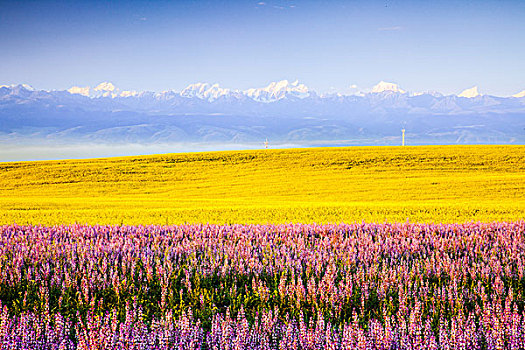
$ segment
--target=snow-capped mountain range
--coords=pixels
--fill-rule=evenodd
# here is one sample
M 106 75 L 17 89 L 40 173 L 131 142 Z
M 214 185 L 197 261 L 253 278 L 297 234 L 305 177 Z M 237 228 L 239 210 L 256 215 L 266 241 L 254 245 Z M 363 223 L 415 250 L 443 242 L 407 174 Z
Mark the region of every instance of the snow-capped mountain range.
M 237 97 L 235 98 L 247 97 L 258 102 L 273 102 L 289 96 L 294 96 L 298 98 L 305 98 L 310 96 L 310 91 L 308 87 L 302 84 L 297 81 L 293 82 L 286 80 L 275 82 L 271 82 L 268 86 L 260 88 L 251 88 L 243 91 L 239 90 L 234 90 L 220 87 L 217 83 L 213 84 L 200 82 L 191 84 L 179 92 L 172 90 L 164 91 L 159 93 L 147 92 L 141 92 L 117 89 L 111 82 L 103 82 L 93 88 L 87 87 L 74 86 L 67 90 L 70 94 L 78 94 L 84 96 L 93 98 L 108 97 L 112 98 L 151 95 L 160 99 L 168 95 L 178 94 L 183 97 L 188 98 L 197 98 L 211 102 L 223 97 Z
M 181 91 L 168 90 L 160 92 L 138 91 L 120 89 L 110 82 L 104 82 L 94 87 L 74 86 L 67 90 L 37 90 L 25 84 L 0 86 L 0 142 L 20 143 L 24 140 L 58 140 L 153 143 L 158 142 L 258 142 L 267 138 L 277 142 L 307 142 L 311 144 L 330 142 L 345 144 L 398 144 L 400 128 L 406 129 L 408 142 L 429 144 L 472 143 L 525 143 L 525 90 L 508 97 L 492 96 L 480 93 L 478 87 L 469 88 L 455 95 L 444 95 L 435 91 L 409 92 L 394 83 L 381 81 L 372 88 L 352 94 L 333 93 L 319 94 L 298 81 L 281 80 L 262 87 L 243 90 L 224 88 L 218 84 L 198 83 L 189 85 Z
M 131 97 L 149 95 L 160 97 L 167 94 L 180 94 L 180 96 L 188 98 L 197 98 L 211 102 L 216 100 L 223 96 L 236 97 L 246 96 L 258 102 L 273 102 L 291 96 L 299 98 L 306 98 L 317 93 L 298 81 L 290 82 L 287 80 L 275 81 L 265 87 L 259 88 L 251 88 L 243 90 L 223 88 L 217 83 L 212 84 L 200 82 L 191 84 L 179 92 L 172 90 L 165 91 L 158 93 L 144 91 L 140 92 L 133 90 L 122 90 L 116 87 L 110 82 L 103 82 L 93 88 L 86 86 L 87 87 L 74 86 L 67 90 L 70 94 L 78 94 L 84 96 L 93 98 L 108 97 L 114 98 L 121 97 Z M 389 82 L 381 81 L 370 89 L 368 93 L 397 93 L 404 94 L 409 92 L 404 90 L 397 84 Z M 455 96 L 469 98 L 474 98 L 482 95 L 478 90 L 478 85 L 464 90 Z M 418 96 L 428 94 L 432 95 L 436 97 L 445 95 L 435 91 L 429 91 L 425 92 L 413 92 L 408 94 L 411 96 Z M 525 89 L 511 96 L 517 98 L 525 97 Z M 351 95 L 356 95 L 363 96 L 367 91 L 359 91 Z M 21 84 L 24 88 L 34 91 L 35 89 L 26 84 Z M 1 85 L 0 87 L 12 87 L 14 86 Z M 344 96 L 341 92 L 334 95 Z M 328 96 L 329 94 L 320 96 Z

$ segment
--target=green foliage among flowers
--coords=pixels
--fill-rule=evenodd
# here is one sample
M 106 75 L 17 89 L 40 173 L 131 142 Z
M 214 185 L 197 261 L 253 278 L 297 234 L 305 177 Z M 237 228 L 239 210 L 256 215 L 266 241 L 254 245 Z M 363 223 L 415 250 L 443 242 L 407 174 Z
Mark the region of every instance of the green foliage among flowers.
M 0 226 L 0 343 L 3 349 L 316 349 L 323 347 L 339 349 L 523 349 L 525 342 L 525 221 L 510 223 L 423 224 L 255 225 L 109 226 Z

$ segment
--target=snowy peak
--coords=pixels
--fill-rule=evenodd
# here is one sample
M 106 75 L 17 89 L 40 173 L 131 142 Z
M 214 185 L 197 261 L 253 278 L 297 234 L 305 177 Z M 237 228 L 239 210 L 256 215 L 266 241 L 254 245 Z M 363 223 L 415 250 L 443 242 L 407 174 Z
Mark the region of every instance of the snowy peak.
M 126 90 L 121 92 L 120 92 L 119 96 L 122 97 L 133 97 L 141 95 L 139 94 L 141 93 L 134 90 L 130 91 Z
M 37 90 L 30 85 L 26 84 L 13 84 L 11 85 L 0 85 L 0 88 L 17 89 L 24 89 L 28 91 L 35 91 Z
M 209 102 L 216 100 L 222 96 L 230 95 L 230 89 L 225 89 L 220 87 L 219 84 L 199 83 L 194 83 L 196 84 L 191 84 L 181 91 L 180 96 L 188 98 L 197 98 L 210 101 Z
M 66 90 L 71 94 L 76 94 L 84 96 L 93 98 L 108 97 L 114 98 L 119 96 L 119 91 L 112 83 L 108 82 L 102 82 L 94 88 L 87 86 L 86 87 L 74 86 Z
M 118 90 L 112 83 L 108 82 L 102 82 L 93 89 L 93 97 L 109 97 L 114 98 L 120 95 Z
M 525 97 L 525 90 L 522 91 L 516 94 L 512 95 L 512 97 L 519 98 Z
M 302 99 L 310 96 L 310 92 L 307 86 L 303 84 L 300 84 L 297 80 L 291 83 L 287 80 L 283 80 L 276 82 L 272 82 L 267 86 L 263 88 L 252 88 L 244 91 L 243 94 L 259 102 L 271 102 L 279 100 L 284 98 L 288 96 L 293 96 Z
M 123 97 L 132 97 L 140 95 L 140 93 L 136 91 L 128 91 L 126 90 L 122 91 L 109 82 L 102 82 L 94 88 L 87 86 L 86 87 L 74 86 L 66 90 L 71 94 L 76 94 L 92 98 L 108 97 L 112 98 Z
M 30 85 L 26 84 L 21 84 L 21 86 L 25 89 L 29 91 L 35 91 L 37 90 Z
M 409 96 L 415 97 L 419 96 L 428 95 L 436 98 L 440 98 L 444 96 L 443 94 L 437 91 L 429 90 L 430 91 L 416 92 L 413 93 Z
M 112 83 L 108 82 L 103 82 L 94 88 L 94 91 L 108 92 L 112 92 L 116 90 L 115 86 Z
M 478 90 L 478 87 L 476 86 L 473 87 L 468 89 L 466 89 L 459 94 L 458 97 L 470 98 L 474 98 L 480 96 L 482 96 L 481 95 Z
M 77 94 L 88 97 L 90 96 L 90 87 L 82 87 L 74 86 L 67 90 L 70 94 Z
M 405 93 L 406 91 L 400 88 L 397 84 L 382 81 L 375 85 L 372 89 L 372 93 L 392 92 L 401 93 Z

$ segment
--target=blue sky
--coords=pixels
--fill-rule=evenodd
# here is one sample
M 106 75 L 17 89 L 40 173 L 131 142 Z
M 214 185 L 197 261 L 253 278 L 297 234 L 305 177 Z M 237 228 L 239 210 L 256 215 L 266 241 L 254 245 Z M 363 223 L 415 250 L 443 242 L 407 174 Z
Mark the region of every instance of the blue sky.
M 319 91 L 343 90 L 354 84 L 361 88 L 368 88 L 381 80 L 396 82 L 409 91 L 435 90 L 447 93 L 457 93 L 476 84 L 482 93 L 506 96 L 525 89 L 525 1 L 356 1 L 247 0 L 243 1 L 70 1 L 66 2 L 34 1 L 0 1 L 0 45 L 2 56 L 0 67 L 0 84 L 27 83 L 39 89 L 66 89 L 73 85 L 95 85 L 102 81 L 110 81 L 124 89 L 159 91 L 169 89 L 180 90 L 190 83 L 199 81 L 218 82 L 221 86 L 241 89 L 266 85 L 270 81 L 283 79 L 298 80 Z

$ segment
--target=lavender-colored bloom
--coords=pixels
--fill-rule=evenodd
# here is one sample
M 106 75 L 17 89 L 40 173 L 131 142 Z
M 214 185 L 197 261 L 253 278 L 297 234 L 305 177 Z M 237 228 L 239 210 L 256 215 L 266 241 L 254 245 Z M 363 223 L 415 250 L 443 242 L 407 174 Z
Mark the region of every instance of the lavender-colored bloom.
M 511 223 L 425 224 L 255 225 L 109 226 L 0 226 L 0 349 L 317 349 L 525 349 L 524 287 L 525 243 L 525 221 Z

